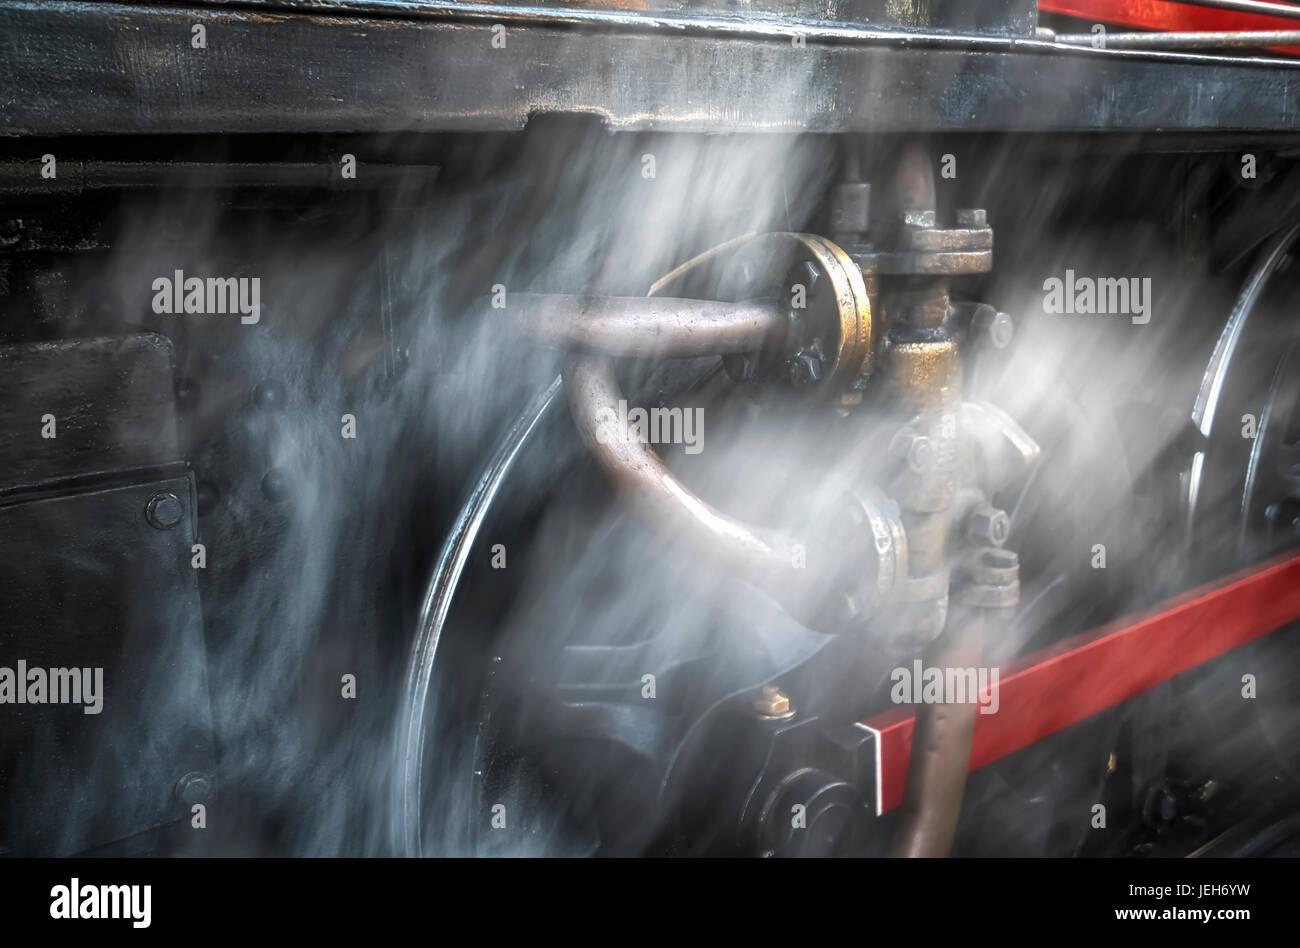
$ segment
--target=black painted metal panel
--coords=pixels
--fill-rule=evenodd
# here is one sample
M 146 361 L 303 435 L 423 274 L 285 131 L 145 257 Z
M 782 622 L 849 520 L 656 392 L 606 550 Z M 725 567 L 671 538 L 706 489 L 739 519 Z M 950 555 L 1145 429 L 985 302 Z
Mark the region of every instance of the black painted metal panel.
M 534 16 L 504 20 L 506 47 L 494 49 L 491 16 L 373 17 L 273 13 L 233 5 L 219 9 L 126 6 L 106 3 L 8 2 L 0 13 L 0 135 L 51 135 L 124 133 L 351 132 L 519 129 L 536 113 L 596 113 L 615 128 L 692 131 L 1167 130 L 1294 131 L 1300 118 L 1300 64 L 1242 58 L 1058 48 L 1049 43 L 997 37 L 881 32 L 810 24 L 735 21 L 727 32 L 677 23 L 551 24 Z M 190 46 L 195 24 L 206 28 L 206 49 Z

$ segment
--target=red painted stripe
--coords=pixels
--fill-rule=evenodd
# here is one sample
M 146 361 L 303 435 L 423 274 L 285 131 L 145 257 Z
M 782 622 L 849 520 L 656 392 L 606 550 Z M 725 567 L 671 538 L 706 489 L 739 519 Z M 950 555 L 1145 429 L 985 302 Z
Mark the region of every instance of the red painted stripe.
M 1222 31 L 1292 30 L 1300 29 L 1300 20 L 1202 7 L 1159 0 L 1039 0 L 1039 10 L 1070 16 L 1097 23 L 1115 24 L 1142 29 L 1179 32 Z M 1274 47 L 1273 50 L 1300 56 L 1300 47 Z
M 1278 628 L 1300 619 L 1300 555 L 1292 555 L 1172 599 L 1155 610 L 1111 623 L 1024 658 L 999 677 L 997 713 L 977 715 L 969 768 L 973 771 Z M 881 811 L 892 809 L 902 801 L 914 724 L 911 706 L 898 706 L 868 719 L 862 725 L 879 733 Z

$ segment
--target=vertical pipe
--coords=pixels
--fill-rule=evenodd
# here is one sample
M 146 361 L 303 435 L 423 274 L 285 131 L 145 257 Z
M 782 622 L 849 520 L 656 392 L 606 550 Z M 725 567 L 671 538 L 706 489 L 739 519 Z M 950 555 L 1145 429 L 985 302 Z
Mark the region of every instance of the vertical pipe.
M 945 857 L 950 852 L 958 820 L 968 767 L 978 701 L 971 700 L 960 704 L 924 704 L 918 707 L 900 823 L 893 842 L 891 855 L 905 857 Z M 985 620 L 977 610 L 963 610 L 951 617 L 947 629 L 925 652 L 923 662 L 926 668 L 974 668 L 980 664 Z

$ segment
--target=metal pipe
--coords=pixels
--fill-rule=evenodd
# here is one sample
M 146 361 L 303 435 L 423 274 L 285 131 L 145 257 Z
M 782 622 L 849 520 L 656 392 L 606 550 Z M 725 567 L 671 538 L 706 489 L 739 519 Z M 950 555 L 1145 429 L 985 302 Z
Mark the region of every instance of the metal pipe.
M 923 139 L 913 137 L 907 140 L 902 146 L 890 178 L 888 193 L 899 211 L 928 210 L 933 211 L 936 207 L 936 185 L 933 167 L 929 151 Z
M 969 701 L 959 704 L 923 704 L 918 707 L 900 822 L 892 846 L 891 855 L 903 857 L 946 857 L 950 852 L 957 825 L 969 762 L 978 702 Z M 927 649 L 923 661 L 927 668 L 975 668 L 980 664 L 985 620 L 980 610 L 965 611 L 952 617 L 944 634 Z
M 884 286 L 885 308 L 892 327 L 887 340 L 886 361 L 893 404 L 903 425 L 899 432 L 901 444 L 923 437 L 932 448 L 925 469 L 908 473 L 895 489 L 908 544 L 909 605 L 908 614 L 915 640 L 928 643 L 922 651 L 924 664 L 937 669 L 977 667 L 982 649 L 982 618 L 966 609 L 954 617 L 948 596 L 949 536 L 958 479 L 959 433 L 953 420 L 960 416 L 961 366 L 957 342 L 941 329 L 950 307 L 948 281 L 941 277 L 913 279 L 892 279 Z M 895 856 L 947 857 L 956 828 L 965 783 L 977 704 L 922 704 L 918 709 L 900 823 L 891 848 Z M 928 149 L 920 138 L 905 142 L 889 180 L 900 212 L 933 211 L 936 206 L 936 181 Z
M 680 482 L 620 414 L 616 407 L 624 400 L 609 361 L 601 355 L 573 353 L 567 360 L 562 376 L 578 430 L 602 469 L 642 514 L 668 532 L 682 536 L 689 546 L 717 559 L 757 583 L 771 582 L 784 589 L 798 577 L 796 544 L 775 533 L 768 534 L 718 512 Z
M 611 297 L 520 293 L 507 296 L 507 309 L 524 335 L 557 346 L 631 357 L 687 357 L 760 352 L 767 342 L 780 338 L 788 322 L 788 314 L 777 300 L 734 302 L 656 297 Z
M 1114 50 L 1184 50 L 1300 46 L 1300 30 L 1180 32 L 1141 32 L 1094 34 L 1057 34 L 1056 41 L 1061 44 L 1075 46 L 1094 46 Z

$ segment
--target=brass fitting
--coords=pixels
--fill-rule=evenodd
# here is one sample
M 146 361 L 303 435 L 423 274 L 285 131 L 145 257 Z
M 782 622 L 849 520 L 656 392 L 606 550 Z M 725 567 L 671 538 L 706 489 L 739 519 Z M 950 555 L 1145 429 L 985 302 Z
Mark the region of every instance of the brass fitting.
M 794 716 L 795 710 L 788 696 L 778 687 L 774 685 L 763 685 L 752 706 L 759 717 L 765 720 L 788 720 Z

